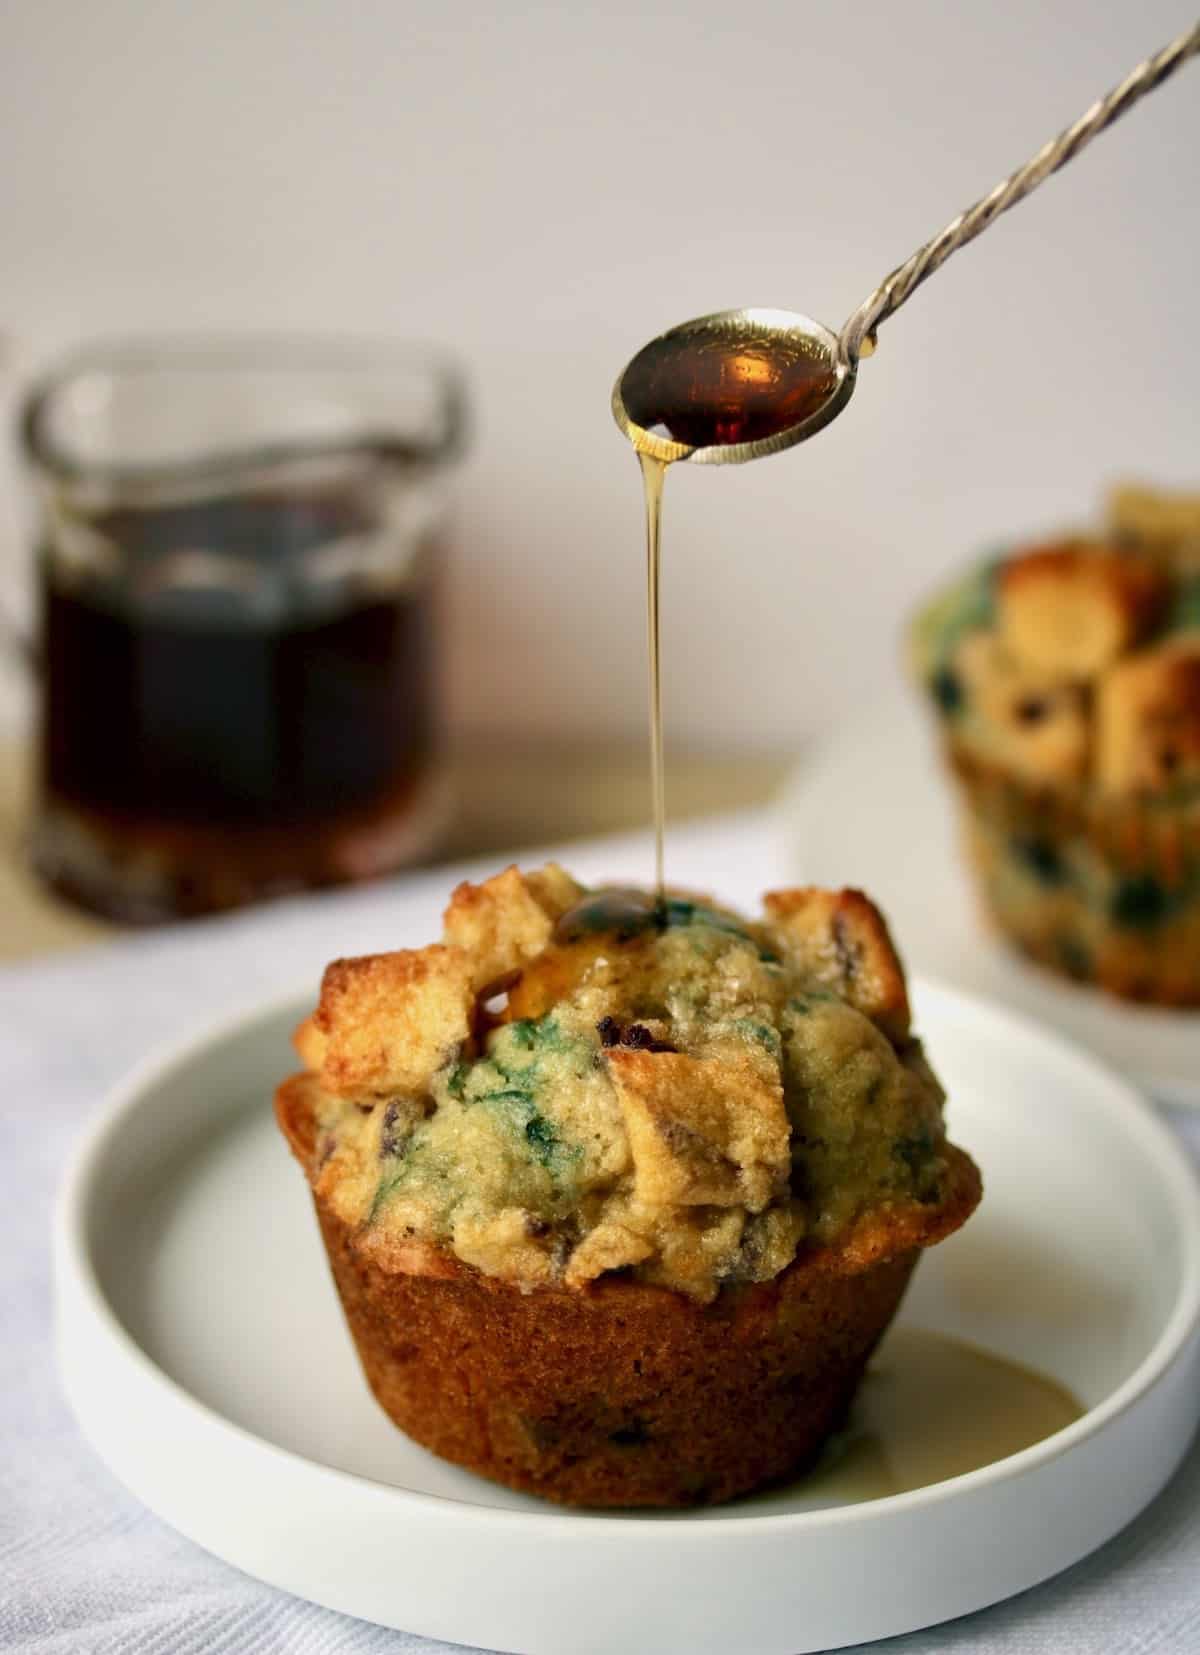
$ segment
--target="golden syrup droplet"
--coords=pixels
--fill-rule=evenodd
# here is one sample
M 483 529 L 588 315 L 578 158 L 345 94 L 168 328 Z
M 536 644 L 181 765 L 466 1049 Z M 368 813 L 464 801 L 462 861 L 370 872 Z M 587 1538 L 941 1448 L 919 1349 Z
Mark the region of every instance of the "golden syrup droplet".
M 859 353 L 861 358 L 868 358 L 874 355 L 877 347 L 877 333 L 873 331 L 864 336 L 860 346 Z
M 614 934 L 618 939 L 631 937 L 657 924 L 659 904 L 654 894 L 637 888 L 609 887 L 590 893 L 560 917 L 555 928 L 554 941 L 560 944 L 570 944 L 599 933 Z

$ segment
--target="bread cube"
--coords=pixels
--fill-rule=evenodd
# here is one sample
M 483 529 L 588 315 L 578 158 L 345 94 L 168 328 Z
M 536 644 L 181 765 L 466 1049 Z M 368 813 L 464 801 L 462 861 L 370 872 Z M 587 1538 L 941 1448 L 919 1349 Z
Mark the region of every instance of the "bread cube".
M 860 890 L 831 891 L 809 887 L 769 892 L 764 899 L 765 912 L 781 937 L 788 952 L 817 983 L 832 990 L 878 1025 L 892 1040 L 905 1041 L 909 1033 L 910 1013 L 903 968 L 882 914 Z
M 1149 562 L 1095 543 L 1072 541 L 1031 550 L 1003 565 L 998 578 L 997 607 L 999 630 L 1005 645 L 1020 665 L 1065 680 L 1086 680 L 1094 677 L 1139 641 L 1160 614 L 1168 592 L 1165 576 Z
M 622 1110 L 634 1162 L 634 1202 L 646 1209 L 708 1205 L 760 1209 L 786 1185 L 790 1170 L 790 1131 L 780 1080 L 769 1081 L 749 1059 L 715 1059 L 621 1048 L 610 1051 L 607 1061 Z
M 324 1090 L 351 1099 L 424 1092 L 434 1074 L 468 1037 L 474 1000 L 469 959 L 461 949 L 433 944 L 423 950 L 409 950 L 335 961 L 325 970 L 319 1003 L 303 1046 L 317 1061 Z
M 292 1035 L 292 1044 L 306 1069 L 314 1072 L 319 1071 L 323 1063 L 327 1042 L 326 1036 L 316 1022 L 316 1016 L 313 1012 L 297 1026 Z
M 1035 782 L 1059 784 L 1079 781 L 1087 772 L 1092 739 L 1084 687 L 1021 665 L 995 633 L 981 632 L 964 639 L 955 657 L 955 668 L 964 691 L 969 737 L 987 758 Z
M 579 1287 L 607 1271 L 619 1270 L 641 1263 L 651 1256 L 655 1249 L 654 1242 L 616 1219 L 603 1221 L 588 1233 L 573 1250 L 564 1273 L 564 1283 L 569 1287 Z
M 1096 697 L 1096 782 L 1110 792 L 1165 791 L 1177 785 L 1200 782 L 1200 633 L 1193 632 L 1119 662 L 1101 682 Z
M 1183 563 L 1192 568 L 1200 565 L 1200 492 L 1169 492 L 1131 484 L 1115 486 L 1109 497 L 1109 521 L 1116 536 L 1123 542 L 1167 563 Z
M 511 974 L 542 951 L 550 941 L 558 918 L 579 900 L 583 889 L 554 863 L 526 876 L 514 865 L 476 886 L 466 881 L 456 888 L 444 916 L 444 941 L 465 950 L 471 957 L 473 987 L 477 992 Z

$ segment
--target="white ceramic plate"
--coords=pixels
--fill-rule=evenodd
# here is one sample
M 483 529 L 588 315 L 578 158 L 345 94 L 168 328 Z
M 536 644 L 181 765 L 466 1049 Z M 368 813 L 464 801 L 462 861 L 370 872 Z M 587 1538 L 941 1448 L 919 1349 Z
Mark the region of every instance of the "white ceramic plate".
M 1019 1454 L 916 1492 L 841 1506 L 799 1484 L 720 1509 L 656 1517 L 563 1512 L 495 1487 L 428 1455 L 395 1430 L 371 1402 L 340 1318 L 304 1186 L 269 1116 L 270 1090 L 291 1062 L 285 1038 L 301 1007 L 269 1008 L 142 1069 L 114 1098 L 71 1170 L 58 1215 L 56 1256 L 61 1366 L 67 1391 L 85 1433 L 112 1469 L 152 1510 L 209 1550 L 285 1590 L 370 1620 L 454 1641 L 537 1655 L 605 1655 L 638 1647 L 673 1655 L 796 1655 L 919 1628 L 1010 1595 L 1062 1569 L 1106 1540 L 1148 1502 L 1178 1463 L 1200 1410 L 1200 1207 L 1192 1179 L 1168 1133 L 1118 1079 L 1023 1021 L 930 986 L 917 992 L 918 1020 L 951 1094 L 953 1132 L 985 1170 L 986 1200 L 967 1228 L 924 1259 L 901 1320 L 965 1339 L 1050 1375 L 1071 1389 L 1088 1410 L 1074 1424 Z
M 1152 1096 L 1173 1104 L 1200 1108 L 1200 1013 L 1134 1005 L 1052 975 L 1020 957 L 985 927 L 963 862 L 950 780 L 941 767 L 929 722 L 907 694 L 826 740 L 814 759 L 803 764 L 779 806 L 783 838 L 791 848 L 792 876 L 816 883 L 861 885 L 882 905 L 891 920 L 909 968 L 1032 1015 L 1085 1046 Z

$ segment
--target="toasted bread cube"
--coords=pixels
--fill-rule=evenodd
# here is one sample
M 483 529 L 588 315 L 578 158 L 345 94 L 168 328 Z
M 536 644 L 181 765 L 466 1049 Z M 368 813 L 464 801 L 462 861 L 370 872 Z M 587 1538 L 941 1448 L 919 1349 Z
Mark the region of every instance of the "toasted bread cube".
M 553 1279 L 554 1269 L 550 1254 L 533 1236 L 527 1212 L 519 1208 L 507 1207 L 488 1217 L 465 1215 L 456 1218 L 453 1229 L 454 1251 L 461 1260 L 488 1275 L 516 1277 L 526 1284 L 547 1284 Z
M 584 894 L 584 887 L 558 864 L 551 862 L 524 875 L 527 884 L 541 905 L 556 921 L 580 901 Z
M 816 982 L 829 988 L 878 1025 L 892 1040 L 903 1041 L 909 1036 L 910 1012 L 903 968 L 882 914 L 860 890 L 831 891 L 812 887 L 768 892 L 763 903 L 768 917 L 780 934 L 787 949 Z
M 571 1253 L 563 1278 L 566 1287 L 579 1287 L 605 1272 L 624 1268 L 643 1262 L 654 1252 L 654 1243 L 616 1219 L 605 1221 L 589 1232 Z
M 1003 565 L 998 580 L 998 623 L 1002 639 L 1020 665 L 1067 680 L 1091 679 L 1138 642 L 1161 611 L 1168 590 L 1164 575 L 1149 563 L 1096 543 L 1072 541 L 1031 550 Z
M 1168 563 L 1180 561 L 1193 565 L 1200 561 L 1200 492 L 1168 492 L 1137 485 L 1124 484 L 1114 487 L 1109 496 L 1109 521 L 1114 532 L 1122 541 Z
M 464 949 L 471 957 L 473 986 L 478 991 L 502 979 L 539 954 L 551 940 L 556 920 L 581 897 L 581 888 L 556 864 L 548 864 L 545 868 L 526 876 L 514 865 L 476 886 L 465 881 L 456 888 L 444 916 L 444 942 Z
M 327 1041 L 326 1037 L 317 1023 L 315 1013 L 305 1018 L 294 1030 L 291 1038 L 293 1046 L 307 1070 L 318 1072 L 323 1064 Z
M 424 1091 L 433 1075 L 468 1036 L 474 999 L 469 961 L 463 950 L 439 945 L 335 961 L 325 971 L 319 1004 L 312 1021 L 324 1042 L 323 1051 L 311 1036 L 313 1051 L 320 1051 L 320 1078 L 326 1090 L 345 1097 L 369 1097 Z
M 746 1059 L 741 1063 L 621 1048 L 608 1053 L 609 1070 L 618 1095 L 634 1161 L 634 1200 L 644 1209 L 698 1205 L 739 1206 L 760 1210 L 786 1183 L 790 1169 L 790 1129 L 778 1076 L 772 1084 Z
M 1118 663 L 1100 683 L 1096 700 L 1096 779 L 1101 787 L 1111 792 L 1160 791 L 1200 780 L 1200 633 L 1192 633 Z
M 1091 743 L 1087 704 L 1083 687 L 1019 665 L 997 634 L 980 632 L 962 640 L 953 665 L 962 685 L 971 721 L 968 726 L 973 740 L 994 760 L 1033 781 L 1057 783 L 1078 781 L 1087 772 Z

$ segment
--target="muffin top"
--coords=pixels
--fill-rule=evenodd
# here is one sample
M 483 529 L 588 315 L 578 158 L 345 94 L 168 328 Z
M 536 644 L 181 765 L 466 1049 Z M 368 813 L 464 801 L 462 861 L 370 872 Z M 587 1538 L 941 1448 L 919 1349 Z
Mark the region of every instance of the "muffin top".
M 1106 795 L 1174 795 L 1200 785 L 1200 497 L 1161 496 L 1144 489 L 1123 488 L 1113 494 L 1107 532 L 1034 546 L 978 567 L 935 599 L 919 616 L 913 632 L 914 665 L 955 742 L 964 750 L 1031 783 L 1054 789 L 1089 788 Z
M 859 891 L 787 890 L 766 896 L 764 919 L 752 923 L 704 899 L 674 894 L 661 906 L 642 891 L 584 889 L 557 865 L 525 874 L 514 868 L 454 892 L 439 945 L 335 962 L 325 972 L 318 1008 L 295 1033 L 307 1074 L 287 1084 L 302 1087 L 316 1124 L 309 1175 L 318 1198 L 354 1229 L 357 1245 L 394 1269 L 451 1274 L 463 1264 L 522 1286 L 579 1289 L 613 1271 L 711 1300 L 723 1283 L 770 1280 L 804 1249 L 836 1249 L 840 1268 L 854 1269 L 939 1238 L 960 1223 L 978 1199 L 978 1176 L 968 1158 L 945 1141 L 941 1090 L 912 1034 L 903 972 L 880 914 Z

